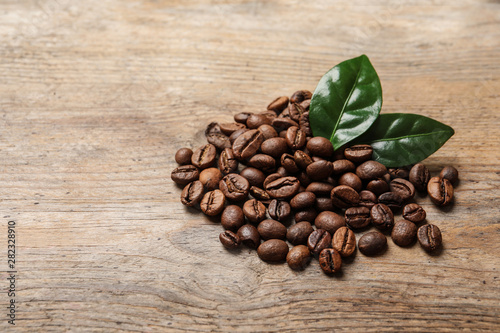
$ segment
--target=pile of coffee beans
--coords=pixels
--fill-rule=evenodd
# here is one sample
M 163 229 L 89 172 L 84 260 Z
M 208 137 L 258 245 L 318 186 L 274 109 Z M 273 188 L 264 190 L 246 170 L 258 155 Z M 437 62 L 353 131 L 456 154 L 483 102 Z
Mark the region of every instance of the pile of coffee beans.
M 243 246 L 256 249 L 259 257 L 266 262 L 286 261 L 293 270 L 303 270 L 314 256 L 318 258 L 320 266 L 325 273 L 335 273 L 341 269 L 343 257 L 351 256 L 358 249 L 365 256 L 381 254 L 387 247 L 387 233 L 396 245 L 403 247 L 411 245 L 417 240 L 425 251 L 434 251 L 441 246 L 442 238 L 439 228 L 432 224 L 425 224 L 426 211 L 414 201 L 416 192 L 427 193 L 434 204 L 441 206 L 448 205 L 453 199 L 453 185 L 458 179 L 458 171 L 452 166 L 445 167 L 438 176 L 432 178 L 427 167 L 420 163 L 407 167 L 388 169 L 379 162 L 372 160 L 372 146 L 358 145 L 335 151 L 329 140 L 322 137 L 313 137 L 309 122 L 310 91 L 300 90 L 289 97 L 280 97 L 269 104 L 266 111 L 255 113 L 239 113 L 234 116 L 234 122 L 209 124 L 205 132 L 208 143 L 194 150 L 181 147 L 174 157 L 179 166 L 171 174 L 172 181 L 183 187 L 180 200 L 186 206 L 199 207 L 207 216 L 218 216 L 225 231 L 218 237 L 224 247 L 231 250 Z M 366 230 L 373 226 L 376 230 L 365 233 L 357 242 L 355 233 Z M 396 222 L 395 214 L 402 214 Z

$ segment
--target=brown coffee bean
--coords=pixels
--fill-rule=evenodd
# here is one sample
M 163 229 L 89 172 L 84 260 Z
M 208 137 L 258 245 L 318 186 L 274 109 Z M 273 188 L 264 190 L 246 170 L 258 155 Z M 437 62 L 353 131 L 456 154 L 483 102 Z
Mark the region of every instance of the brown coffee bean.
M 317 197 L 322 196 L 326 196 L 330 197 L 331 192 L 335 186 L 329 183 L 325 182 L 312 182 L 306 187 L 306 191 L 314 193 Z
M 265 172 L 273 172 L 276 168 L 276 162 L 274 158 L 269 155 L 265 154 L 256 154 L 248 160 L 248 166 L 250 166 L 256 168 Z
M 294 92 L 290 98 L 290 103 L 300 103 L 305 100 L 311 99 L 312 98 L 312 94 L 310 91 L 306 90 L 300 90 L 295 92 Z
M 253 114 L 248 117 L 248 118 L 246 122 L 246 126 L 250 129 L 256 129 L 260 126 L 266 124 L 270 125 L 272 124 L 272 120 L 268 115 L 262 114 Z
M 192 207 L 199 203 L 201 200 L 204 194 L 204 189 L 203 184 L 199 181 L 194 181 L 185 186 L 181 194 L 181 203 L 187 206 Z
M 309 111 L 306 111 L 300 116 L 299 121 L 299 128 L 307 135 L 305 136 L 311 137 L 313 136 L 312 129 L 310 125 L 309 115 Z M 309 105 L 307 105 L 307 109 L 304 108 L 304 106 L 302 107 L 306 110 L 308 110 L 309 106 Z M 301 105 L 305 102 L 307 101 L 304 101 Z
M 342 257 L 347 257 L 353 254 L 356 248 L 356 238 L 354 232 L 347 227 L 343 226 L 337 230 L 334 234 L 332 238 L 332 248 L 338 251 Z
M 287 229 L 284 225 L 277 221 L 270 219 L 265 219 L 259 223 L 258 227 L 258 231 L 262 239 L 266 240 L 271 239 L 286 239 Z
M 246 224 L 239 228 L 237 234 L 240 239 L 242 244 L 252 249 L 257 249 L 261 242 L 259 233 L 258 232 L 257 228 L 250 224 Z
M 440 173 L 439 177 L 449 180 L 451 184 L 455 184 L 458 180 L 458 170 L 452 166 L 445 166 Z
M 426 211 L 419 205 L 415 203 L 410 203 L 403 208 L 403 218 L 414 223 L 419 223 L 425 220 L 426 216 Z
M 235 157 L 233 152 L 231 148 L 225 148 L 225 149 L 221 151 L 219 158 L 219 167 L 222 173 L 226 175 L 230 173 L 234 173 L 238 170 L 238 166 L 239 164 Z
M 200 207 L 203 213 L 209 216 L 215 216 L 221 213 L 224 208 L 225 203 L 226 199 L 222 191 L 216 189 L 212 191 L 206 193 L 203 197 L 200 203 Z
M 236 122 L 232 122 L 234 123 L 220 123 L 219 125 L 221 132 L 228 136 L 229 136 L 234 132 L 241 129 L 246 129 L 246 127 L 244 124 Z
M 191 160 L 191 164 L 201 169 L 207 168 L 213 165 L 215 161 L 217 152 L 215 146 L 211 144 L 207 144 L 195 150 L 192 156 Z
M 307 111 L 298 103 L 294 103 L 289 105 L 288 110 L 290 117 L 290 118 L 296 122 L 298 122 L 300 121 L 300 117 Z
M 227 230 L 226 230 L 219 235 L 219 239 L 223 246 L 228 249 L 234 249 L 238 248 L 241 242 L 241 241 L 237 234 L 236 235 L 233 231 Z
M 263 220 L 265 219 L 266 212 L 266 208 L 264 204 L 261 202 L 255 199 L 250 199 L 243 204 L 243 208 L 242 209 L 244 214 L 248 220 L 252 223 L 258 223 Z
M 311 99 L 306 99 L 301 102 L 300 103 L 300 104 L 304 110 L 308 111 L 310 108 Z
M 290 200 L 290 204 L 293 209 L 296 210 L 302 210 L 308 208 L 313 207 L 316 201 L 316 197 L 314 193 L 305 191 L 297 194 Z
M 264 140 L 264 138 L 261 132 L 255 129 L 254 130 L 250 130 L 244 133 L 237 138 L 234 142 L 232 148 L 235 158 L 242 160 L 247 159 L 253 156 L 257 152 Z
M 258 247 L 257 252 L 260 259 L 267 262 L 276 262 L 285 261 L 287 255 L 289 251 L 289 248 L 285 241 L 278 239 L 271 239 L 264 242 Z
M 388 206 L 391 210 L 396 211 L 402 208 L 403 204 L 403 201 L 399 194 L 398 194 L 394 192 L 388 192 L 381 194 L 378 198 L 379 205 L 380 204 L 384 204 Z
M 288 253 L 286 259 L 288 265 L 291 269 L 296 270 L 304 270 L 310 262 L 312 257 L 310 252 L 306 245 L 297 245 L 292 248 Z
M 370 209 L 376 204 L 378 203 L 378 200 L 376 195 L 372 192 L 367 190 L 364 190 L 359 193 L 360 196 L 360 200 L 359 205 L 362 206 L 366 207 Z
M 245 112 L 241 112 L 239 113 L 234 115 L 234 118 L 235 122 L 239 123 L 246 124 L 246 122 L 249 116 L 254 113 Z
M 283 177 L 287 177 L 290 176 L 290 173 L 282 166 L 281 166 L 277 168 L 276 173 L 280 174 L 282 178 Z
M 318 229 L 323 229 L 327 231 L 332 235 L 340 228 L 345 226 L 346 223 L 343 217 L 336 213 L 331 211 L 324 211 L 319 213 L 315 219 L 314 223 Z
M 228 136 L 227 136 L 222 133 L 212 133 L 206 136 L 207 140 L 208 143 L 214 145 L 218 150 L 222 150 L 226 148 L 231 148 L 231 143 Z
M 237 130 L 234 132 L 229 136 L 229 140 L 231 144 L 232 145 L 236 139 L 244 133 L 250 130 L 246 128 L 241 129 Z
M 199 178 L 199 173 L 198 168 L 197 168 L 193 165 L 183 165 L 174 169 L 171 173 L 171 178 L 176 184 L 181 185 L 187 185 L 187 184 L 196 180 Z
M 323 249 L 319 255 L 319 263 L 322 270 L 327 274 L 332 274 L 340 271 L 342 264 L 342 260 L 340 255 L 335 249 L 331 248 Z
M 348 186 L 344 185 L 339 185 L 332 189 L 331 194 L 331 198 L 334 205 L 339 208 L 347 208 L 358 205 L 360 200 L 359 194 L 352 188 Z
M 263 153 L 273 157 L 273 158 L 277 159 L 281 158 L 282 155 L 287 152 L 289 148 L 287 144 L 286 139 L 278 137 L 274 137 L 276 138 L 271 138 L 264 141 L 261 146 L 261 150 Z
M 279 132 L 280 132 L 287 129 L 292 126 L 299 126 L 299 124 L 288 117 L 286 118 L 282 117 L 278 117 L 273 120 L 271 125 Z M 284 114 L 286 112 L 284 111 L 280 116 Z M 288 109 L 286 109 L 287 115 L 288 113 Z
M 242 169 L 240 173 L 240 176 L 244 177 L 249 182 L 250 186 L 262 187 L 266 176 L 262 171 L 256 168 L 252 167 L 247 167 L 243 169 Z
M 281 222 L 284 221 L 290 217 L 291 213 L 291 208 L 288 202 L 280 200 L 274 199 L 269 203 L 268 210 L 270 217 Z
M 219 183 L 223 176 L 221 172 L 218 168 L 208 168 L 201 171 L 199 176 L 199 180 L 203 185 L 205 189 L 209 191 L 212 190 L 217 189 L 219 185 Z
M 345 210 L 345 221 L 347 225 L 351 228 L 356 229 L 360 229 L 365 227 L 369 225 L 371 221 L 370 210 L 366 207 L 361 206 L 357 207 L 351 207 Z
M 273 173 L 269 175 L 268 175 L 264 181 L 263 185 L 264 189 L 268 184 L 277 179 L 282 177 L 282 175 L 281 174 L 276 172 L 277 173 Z
M 245 221 L 244 215 L 242 210 L 239 206 L 235 205 L 228 205 L 223 211 L 221 217 L 221 224 L 225 229 L 230 230 L 236 232 L 239 228 L 243 226 Z
M 282 177 L 275 180 L 267 184 L 264 188 L 269 194 L 272 198 L 281 199 L 289 198 L 297 194 L 300 186 L 300 183 L 296 177 L 287 176 L 289 177 Z
M 404 166 L 403 167 L 395 168 L 389 168 L 388 170 L 389 176 L 390 174 L 391 179 L 402 178 L 408 181 L 410 169 L 408 167 Z
M 286 153 L 281 156 L 281 160 L 280 161 L 283 168 L 285 168 L 286 171 L 291 174 L 296 173 L 301 170 L 300 169 L 295 162 L 293 155 Z
M 356 174 L 363 180 L 370 180 L 382 177 L 387 173 L 387 168 L 382 164 L 376 161 L 371 160 L 363 163 L 356 168 Z
M 373 148 L 369 145 L 354 145 L 344 150 L 344 154 L 345 158 L 355 163 L 361 163 L 369 160 L 372 158 Z
M 333 154 L 334 150 L 332 144 L 328 139 L 321 137 L 317 136 L 319 137 L 313 137 L 307 142 L 306 146 L 310 153 L 316 156 L 317 156 L 325 158 L 330 158 Z
M 387 246 L 387 240 L 385 236 L 381 233 L 377 231 L 372 231 L 374 232 L 369 232 L 365 234 L 359 239 L 358 243 L 358 247 L 361 253 L 367 256 L 370 256 L 378 254 L 385 250 Z
M 275 137 L 279 136 L 278 135 L 277 131 L 270 125 L 266 124 L 259 126 L 258 129 L 263 135 L 265 141 L 266 140 Z
M 410 182 L 404 179 L 400 178 L 396 178 L 391 181 L 389 185 L 390 187 L 390 191 L 396 193 L 401 197 L 403 201 L 407 201 L 413 198 L 415 194 L 415 189 L 414 185 Z
M 321 160 L 312 163 L 307 166 L 306 170 L 307 174 L 311 180 L 316 181 L 317 181 L 325 179 L 331 175 L 333 171 L 333 167 L 331 161 Z
M 219 188 L 224 194 L 228 200 L 238 201 L 242 201 L 246 199 L 248 195 L 250 186 L 248 180 L 243 177 L 239 175 L 234 173 L 230 173 L 223 177 L 219 184 Z
M 422 192 L 426 191 L 428 182 L 430 178 L 430 173 L 426 166 L 424 164 L 418 163 L 411 168 L 409 175 L 409 181 L 414 185 L 417 190 Z
M 383 179 L 374 179 L 376 180 L 372 180 L 367 184 L 366 189 L 372 192 L 376 195 L 378 196 L 386 192 L 389 192 L 390 188 L 388 183 Z
M 206 127 L 205 132 L 205 136 L 207 136 L 211 134 L 215 134 L 219 133 L 223 134 L 222 133 L 218 122 L 212 122 Z
M 313 223 L 318 214 L 316 210 L 313 208 L 309 208 L 299 211 L 297 211 L 294 216 L 295 221 L 297 222 L 306 221 L 312 223 Z
M 418 230 L 417 234 L 418 236 L 418 240 L 420 244 L 426 251 L 430 252 L 434 251 L 440 247 L 442 243 L 442 236 L 440 231 L 438 227 L 434 225 L 430 224 L 422 225 Z
M 193 154 L 193 151 L 189 148 L 181 148 L 176 152 L 175 156 L 175 160 L 179 165 L 183 165 L 190 164 L 191 162 L 191 158 Z
M 453 186 L 449 180 L 444 178 L 436 177 L 432 177 L 429 181 L 427 187 L 427 191 L 432 202 L 439 206 L 444 206 L 449 204 L 452 202 L 453 196 L 454 191 Z
M 306 244 L 309 236 L 314 230 L 310 223 L 306 221 L 302 221 L 295 224 L 290 227 L 287 231 L 286 237 L 289 242 L 294 245 L 305 244 Z
M 371 208 L 370 213 L 373 225 L 378 228 L 382 230 L 387 230 L 391 229 L 394 225 L 394 216 L 392 210 L 388 206 L 384 204 L 378 203 Z
M 271 200 L 271 198 L 267 192 L 261 188 L 255 186 L 251 186 L 249 192 L 254 198 L 264 203 L 264 204 L 268 204 Z
M 349 172 L 353 172 L 357 169 L 354 163 L 346 159 L 338 159 L 340 160 L 335 160 L 333 163 L 333 173 L 336 175 L 340 175 Z
M 310 156 L 306 153 L 301 150 L 297 150 L 294 154 L 294 159 L 298 167 L 299 166 L 302 170 L 306 170 L 307 166 L 314 162 L 313 161 Z
M 288 147 L 294 150 L 300 149 L 304 147 L 306 143 L 306 134 L 296 126 L 292 126 L 287 129 L 286 139 Z
M 414 223 L 406 220 L 401 220 L 396 222 L 392 231 L 391 236 L 392 239 L 396 245 L 403 247 L 407 246 L 413 243 L 417 234 L 417 228 Z
M 355 191 L 360 192 L 362 189 L 363 185 L 361 179 L 355 174 L 351 172 L 349 172 L 344 174 L 339 178 L 338 183 L 340 185 L 346 185 L 354 189 Z
M 318 255 L 323 249 L 331 247 L 331 241 L 332 239 L 330 233 L 323 229 L 317 229 L 311 233 L 308 238 L 307 245 L 309 249 L 314 255 Z
M 268 105 L 267 108 L 268 110 L 272 110 L 279 114 L 280 113 L 287 107 L 289 102 L 289 98 L 286 96 L 282 96 L 277 98 Z
M 305 191 L 305 189 L 311 182 L 311 180 L 305 171 L 300 171 L 296 176 L 300 183 L 302 187 L 304 187 L 303 191 Z

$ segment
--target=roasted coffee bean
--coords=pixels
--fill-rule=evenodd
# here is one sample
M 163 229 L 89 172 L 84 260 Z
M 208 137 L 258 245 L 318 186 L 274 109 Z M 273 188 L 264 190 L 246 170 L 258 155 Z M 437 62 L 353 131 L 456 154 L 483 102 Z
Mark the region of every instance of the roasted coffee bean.
M 334 150 L 332 144 L 328 139 L 321 137 L 317 136 L 319 137 L 313 137 L 307 142 L 306 146 L 310 153 L 316 156 L 317 156 L 325 158 L 330 158 L 333 154 Z
M 401 220 L 396 222 L 392 230 L 391 237 L 395 244 L 402 247 L 407 246 L 413 243 L 417 234 L 417 228 L 415 224 L 409 221 L 405 220 Z
M 439 177 L 449 180 L 451 184 L 455 184 L 458 180 L 458 170 L 452 166 L 445 166 L 440 173 Z
M 238 130 L 237 130 L 234 132 L 229 136 L 229 140 L 231 144 L 232 145 L 236 139 L 244 133 L 250 130 L 247 128 L 243 128 Z
M 277 179 L 282 177 L 283 176 L 279 173 L 275 172 L 267 176 L 263 184 L 264 188 L 271 182 Z
M 220 129 L 219 123 L 215 122 L 211 122 L 206 128 L 205 131 L 205 135 L 206 137 L 211 134 L 222 133 Z
M 369 145 L 354 145 L 344 150 L 344 154 L 345 158 L 355 163 L 361 163 L 370 160 L 372 156 L 373 150 L 373 148 Z
M 275 137 L 279 136 L 278 135 L 277 131 L 270 125 L 266 124 L 262 125 L 257 129 L 263 134 L 265 140 Z
M 300 90 L 295 92 L 294 92 L 290 98 L 290 103 L 300 103 L 305 100 L 311 99 L 312 95 L 312 94 L 310 91 L 306 90 Z
M 277 168 L 276 173 L 280 174 L 282 178 L 283 177 L 287 177 L 290 176 L 290 173 L 282 166 L 281 166 Z
M 426 211 L 419 205 L 415 203 L 410 203 L 403 208 L 403 218 L 414 223 L 418 223 L 424 221 L 426 217 Z
M 363 163 L 356 168 L 356 174 L 363 180 L 370 180 L 382 177 L 387 173 L 387 168 L 382 164 L 376 161 L 371 160 Z
M 334 234 L 332 238 L 332 248 L 338 251 L 342 257 L 347 257 L 353 254 L 356 248 L 356 238 L 354 232 L 347 227 L 343 226 L 337 230 Z
M 267 110 L 265 111 L 257 113 L 263 115 L 264 115 L 270 119 L 271 121 L 277 117 L 277 113 L 275 111 L 271 110 Z
M 220 233 L 219 238 L 220 241 L 225 248 L 230 249 L 234 249 L 238 248 L 241 242 L 241 241 L 237 234 L 232 231 L 228 230 L 223 231 L 225 232 Z
M 370 209 L 376 204 L 378 203 L 378 200 L 376 195 L 372 192 L 367 190 L 364 190 L 360 192 L 359 191 L 360 199 L 359 205 L 362 206 L 366 207 Z
M 313 135 L 312 130 L 310 124 L 309 115 L 309 111 L 306 111 L 300 116 L 299 121 L 299 128 L 307 135 L 305 136 L 312 137 Z M 308 110 L 309 106 L 310 105 L 307 105 L 307 109 L 304 110 Z M 306 102 L 305 100 L 303 103 Z
M 272 110 L 279 114 L 280 113 L 286 108 L 287 108 L 289 102 L 289 98 L 286 96 L 282 96 L 277 98 L 268 105 L 267 108 L 268 110 Z
M 200 202 L 204 194 L 204 190 L 203 185 L 200 181 L 194 181 L 185 186 L 181 194 L 181 203 L 187 206 L 193 207 L 194 206 Z
M 288 117 L 289 118 L 281 117 L 277 117 L 279 118 L 275 118 L 272 122 L 272 126 L 279 132 L 280 132 L 287 129 L 292 126 L 299 126 L 299 124 Z M 282 115 L 285 113 L 283 112 L 281 115 Z
M 333 163 L 333 173 L 336 175 L 340 175 L 349 172 L 353 172 L 357 169 L 354 163 L 346 159 L 338 159 L 340 160 L 335 160 Z
M 259 223 L 258 227 L 258 231 L 262 239 L 266 240 L 271 239 L 286 239 L 287 229 L 284 225 L 279 222 L 272 219 L 265 219 Z
M 306 153 L 301 150 L 297 150 L 294 154 L 294 159 L 298 167 L 302 169 L 302 170 L 306 170 L 307 166 L 314 162 L 312 161 L 310 156 Z
M 290 104 L 288 109 L 290 116 L 290 118 L 298 123 L 300 122 L 300 117 L 307 111 L 298 103 L 292 103 L 294 104 Z
M 366 207 L 361 206 L 359 207 L 351 207 L 345 210 L 345 221 L 347 225 L 351 228 L 356 229 L 360 229 L 365 227 L 369 225 L 371 221 L 370 209 Z
M 252 167 L 247 167 L 243 169 L 242 169 L 240 173 L 240 177 L 241 176 L 248 180 L 248 181 L 250 185 L 251 186 L 263 187 L 263 183 L 266 178 L 266 175 L 260 170 L 256 168 Z
M 238 166 L 239 164 L 235 157 L 231 148 L 225 148 L 225 149 L 221 151 L 219 158 L 219 167 L 222 173 L 226 175 L 230 173 L 234 173 L 238 170 Z
M 407 201 L 413 198 L 415 194 L 415 189 L 414 185 L 410 182 L 404 179 L 400 178 L 396 178 L 391 181 L 389 185 L 390 187 L 391 192 L 397 193 L 402 199 L 403 201 Z
M 203 197 L 200 203 L 200 207 L 203 213 L 209 216 L 215 216 L 219 214 L 223 211 L 226 199 L 222 191 L 216 189 L 212 191 L 206 193 Z
M 317 197 L 322 196 L 326 196 L 330 197 L 331 192 L 335 186 L 329 183 L 325 182 L 312 182 L 306 187 L 306 191 L 314 193 Z
M 342 261 L 340 254 L 333 248 L 327 248 L 323 249 L 319 255 L 319 263 L 322 270 L 327 274 L 331 274 L 341 271 Z
M 314 230 L 310 223 L 306 221 L 302 221 L 295 224 L 288 228 L 286 236 L 287 240 L 293 245 L 306 244 L 309 236 Z
M 300 183 L 296 177 L 289 176 L 287 177 L 282 177 L 275 180 L 267 184 L 264 189 L 267 191 L 272 198 L 281 199 L 289 198 L 297 194 L 300 186 Z
M 272 120 L 268 115 L 262 114 L 253 114 L 248 117 L 248 118 L 246 122 L 246 126 L 250 129 L 256 129 L 260 126 L 265 124 L 270 125 L 272 124 Z
M 196 180 L 199 178 L 199 173 L 198 168 L 197 168 L 193 165 L 183 165 L 174 169 L 171 173 L 171 178 L 176 184 L 181 185 L 187 185 L 187 184 Z
M 219 124 L 221 132 L 228 136 L 229 136 L 234 132 L 241 129 L 246 129 L 246 126 L 243 124 L 236 122 L 232 122 L 234 123 L 221 123 Z
M 418 230 L 417 234 L 418 236 L 418 240 L 420 244 L 426 251 L 430 252 L 434 251 L 440 247 L 442 243 L 442 236 L 440 231 L 438 227 L 434 225 L 430 224 L 422 225 Z
M 256 130 L 250 130 L 244 133 L 237 138 L 234 142 L 232 148 L 235 157 L 242 160 L 247 159 L 253 156 L 257 152 L 261 145 L 264 140 L 262 139 L 264 138 L 261 132 L 255 129 Z
M 246 224 L 241 227 L 238 230 L 237 234 L 240 239 L 242 244 L 252 249 L 257 249 L 261 242 L 259 233 L 258 232 L 257 228 L 250 224 Z
M 286 142 L 286 139 L 278 137 L 268 139 L 263 142 L 261 146 L 261 150 L 263 153 L 273 157 L 273 158 L 277 159 L 281 158 L 282 155 L 288 151 L 288 146 Z
M 221 217 L 221 224 L 225 229 L 237 232 L 239 228 L 243 226 L 245 222 L 245 218 L 242 210 L 239 206 L 235 205 L 228 205 L 223 211 Z
M 403 204 L 403 201 L 399 194 L 392 192 L 385 192 L 378 197 L 378 200 L 379 204 L 384 204 L 390 208 L 391 210 L 396 211 L 402 208 Z
M 271 239 L 264 242 L 258 247 L 257 252 L 260 259 L 267 262 L 276 262 L 285 261 L 287 255 L 289 251 L 289 248 L 285 241 L 278 239 Z
M 176 152 L 175 156 L 175 160 L 179 165 L 183 165 L 190 164 L 191 162 L 191 158 L 193 154 L 193 151 L 189 148 L 181 148 Z
M 195 150 L 192 156 L 191 161 L 192 164 L 200 169 L 204 169 L 209 167 L 213 165 L 217 156 L 217 152 L 215 146 L 211 144 L 207 144 Z
M 309 208 L 299 211 L 297 211 L 294 216 L 295 221 L 297 222 L 306 221 L 312 223 L 313 223 L 318 214 L 316 210 L 313 208 Z
M 323 229 L 327 231 L 332 235 L 340 228 L 345 226 L 346 223 L 343 217 L 336 213 L 331 211 L 324 211 L 319 213 L 315 219 L 314 223 L 318 229 Z
M 306 245 L 297 245 L 292 248 L 288 253 L 286 259 L 288 265 L 291 269 L 296 270 L 301 270 L 305 269 L 310 262 L 312 257 L 310 252 Z
M 316 181 L 325 179 L 331 175 L 333 171 L 333 167 L 331 161 L 321 160 L 312 163 L 307 166 L 306 170 L 307 174 L 311 180 Z
M 306 134 L 296 126 L 292 126 L 287 129 L 286 139 L 288 147 L 294 150 L 300 149 L 304 147 L 306 143 Z
M 361 253 L 365 255 L 370 256 L 378 254 L 385 250 L 387 246 L 387 240 L 385 236 L 381 233 L 377 231 L 372 231 L 374 232 L 369 232 L 365 234 L 359 239 L 358 243 L 358 247 Z
M 246 124 L 246 122 L 248 118 L 252 113 L 246 112 L 240 112 L 242 113 L 235 114 L 234 117 L 235 122 L 239 123 Z
M 261 188 L 255 186 L 251 186 L 249 192 L 254 198 L 264 203 L 265 204 L 271 201 L 271 198 L 267 192 Z
M 427 187 L 427 191 L 432 202 L 439 206 L 444 206 L 450 204 L 453 198 L 454 191 L 453 186 L 449 180 L 444 178 L 436 177 L 432 177 L 429 181 Z
M 244 214 L 248 220 L 252 223 L 258 223 L 263 220 L 265 219 L 266 212 L 266 208 L 264 204 L 261 202 L 255 199 L 250 199 L 243 204 L 243 208 L 242 209 Z
M 384 204 L 378 203 L 371 208 L 370 213 L 373 225 L 378 228 L 382 230 L 388 230 L 392 228 L 394 224 L 394 216 L 392 210 L 388 206 Z
M 270 203 L 268 207 L 268 212 L 271 218 L 272 218 L 281 222 L 286 220 L 287 219 L 291 216 L 291 208 L 288 202 L 280 200 L 274 199 L 270 202 Z
M 314 193 L 305 191 L 297 194 L 290 200 L 290 204 L 293 210 L 302 210 L 308 208 L 313 207 L 316 201 L 316 197 Z
M 219 184 L 219 188 L 224 194 L 228 200 L 238 201 L 242 201 L 246 199 L 248 195 L 250 186 L 248 180 L 243 177 L 239 175 L 234 173 L 230 173 L 223 177 Z
M 328 197 L 318 197 L 316 198 L 315 209 L 319 212 L 328 211 L 332 211 L 336 209 L 337 208 L 333 205 L 333 201 Z
M 304 110 L 308 111 L 310 108 L 311 99 L 306 99 L 301 102 L 300 103 L 300 104 Z
M 414 185 L 417 190 L 422 192 L 426 191 L 428 182 L 429 182 L 430 177 L 430 173 L 426 166 L 424 164 L 418 163 L 411 168 L 409 175 L 409 181 Z
M 256 154 L 248 160 L 248 166 L 250 166 L 256 168 L 265 172 L 273 172 L 276 168 L 276 162 L 274 158 L 269 155 L 265 154 Z
M 286 169 L 287 172 L 292 173 L 290 174 L 296 173 L 300 170 L 295 161 L 293 155 L 286 153 L 281 156 L 281 160 L 280 160 L 282 167 Z
M 344 185 L 339 185 L 332 189 L 331 194 L 331 198 L 334 205 L 339 208 L 348 208 L 353 206 L 357 206 L 359 204 L 360 198 L 359 194 L 352 188 L 348 186 Z
M 389 168 L 388 170 L 389 176 L 390 174 L 391 179 L 402 178 L 408 181 L 410 169 L 409 168 L 404 166 L 405 167 L 393 168 Z
M 323 229 L 317 229 L 311 233 L 308 238 L 307 245 L 310 251 L 315 255 L 317 255 L 324 249 L 331 247 L 331 241 L 332 239 L 330 233 Z
M 218 168 L 208 168 L 201 171 L 199 176 L 199 180 L 203 185 L 206 190 L 213 190 L 218 188 L 220 180 L 224 177 L 223 176 L 221 172 Z
M 210 144 L 214 145 L 218 150 L 222 150 L 226 148 L 231 148 L 231 143 L 229 139 L 229 137 L 222 133 L 214 132 L 216 133 L 211 133 L 206 136 L 207 142 Z
M 302 187 L 304 187 L 303 191 L 305 191 L 305 187 L 307 187 L 311 182 L 311 180 L 305 171 L 303 171 L 296 174 L 296 176 L 300 183 Z
M 383 179 L 374 179 L 376 180 L 372 180 L 367 184 L 366 189 L 372 192 L 376 195 L 380 195 L 386 192 L 389 192 L 390 190 L 389 184 Z
M 349 173 L 344 173 L 338 180 L 338 184 L 341 185 L 346 185 L 352 188 L 358 192 L 362 190 L 363 185 L 361 179 L 355 174 L 351 172 L 347 172 Z

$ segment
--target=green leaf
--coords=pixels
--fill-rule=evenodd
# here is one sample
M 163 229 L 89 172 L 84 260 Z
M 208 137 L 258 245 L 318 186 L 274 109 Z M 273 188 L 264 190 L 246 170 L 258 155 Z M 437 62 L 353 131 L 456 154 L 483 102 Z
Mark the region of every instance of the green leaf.
M 454 130 L 449 126 L 430 118 L 415 114 L 392 113 L 394 114 L 381 114 L 367 132 L 354 141 L 358 144 L 369 144 L 374 148 L 373 159 L 383 164 L 388 167 L 398 167 L 408 165 L 422 161 L 436 151 L 454 134 Z
M 337 149 L 364 133 L 378 117 L 382 104 L 382 90 L 378 75 L 366 55 L 361 56 L 343 62 L 332 68 L 322 77 L 317 86 L 311 100 L 309 116 L 311 126 L 314 136 L 323 136 L 332 142 L 334 149 Z

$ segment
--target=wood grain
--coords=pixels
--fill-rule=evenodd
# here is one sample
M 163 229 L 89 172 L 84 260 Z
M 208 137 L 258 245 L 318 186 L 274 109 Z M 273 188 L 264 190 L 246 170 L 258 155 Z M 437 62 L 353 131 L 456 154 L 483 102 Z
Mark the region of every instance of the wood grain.
M 500 331 L 499 235 L 500 139 L 500 5 L 498 1 L 314 1 L 279 1 L 207 0 L 133 1 L 7 0 L 0 3 L 0 156 L 2 229 L 0 247 L 7 249 L 7 220 L 17 223 L 17 317 L 15 329 L 6 322 L 7 259 L 1 258 L 1 331 L 38 332 L 80 331 L 85 332 L 205 332 L 210 331 L 265 332 L 415 332 Z M 386 254 L 372 259 L 359 254 L 345 264 L 341 275 L 327 278 L 314 261 L 304 272 L 293 272 L 285 265 L 266 265 L 249 249 L 230 254 L 217 242 L 221 226 L 179 203 L 180 190 L 170 179 L 176 149 L 186 146 L 195 148 L 204 142 L 203 130 L 211 120 L 230 121 L 235 113 L 261 111 L 275 96 L 288 95 L 299 89 L 314 89 L 321 75 L 338 62 L 366 53 L 379 73 L 384 91 L 383 112 L 411 112 L 429 116 L 452 126 L 457 134 L 425 162 L 434 174 L 450 163 L 459 169 L 461 178 L 453 208 L 439 210 L 426 198 L 421 199 L 430 223 L 437 224 L 443 232 L 444 247 L 439 255 L 427 255 L 418 245 L 402 249 L 390 242 Z

